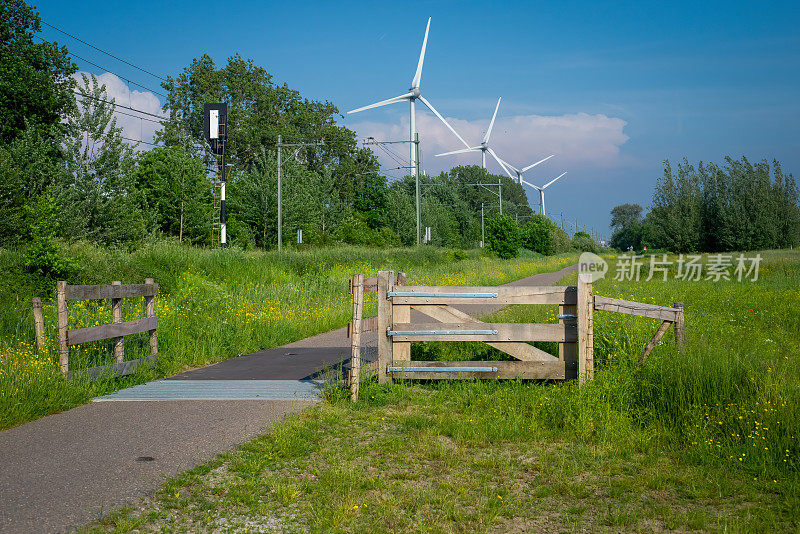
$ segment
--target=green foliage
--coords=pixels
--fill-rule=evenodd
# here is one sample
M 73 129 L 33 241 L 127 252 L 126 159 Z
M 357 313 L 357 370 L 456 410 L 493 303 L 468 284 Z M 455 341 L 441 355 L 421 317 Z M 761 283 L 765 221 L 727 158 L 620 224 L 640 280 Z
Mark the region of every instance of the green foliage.
M 52 291 L 55 280 L 66 280 L 79 271 L 75 260 L 65 256 L 55 242 L 58 231 L 58 216 L 59 208 L 51 192 L 47 191 L 39 197 L 35 205 L 28 207 L 30 223 L 29 232 L 31 241 L 25 253 L 24 265 L 26 269 L 34 278 L 34 286 L 38 294 L 48 296 Z
M 642 214 L 643 208 L 637 204 L 623 204 L 614 207 L 611 211 L 612 220 L 611 225 L 613 232 L 610 242 L 610 246 L 618 250 L 625 251 L 630 249 L 635 250 L 641 250 L 642 246 L 643 226 L 643 221 Z
M 599 254 L 601 250 L 599 244 L 593 240 L 589 234 L 585 232 L 579 231 L 574 234 L 572 240 L 572 245 L 573 249 L 579 252 L 590 252 Z
M 646 219 L 644 233 L 644 242 L 653 247 L 679 252 L 748 250 L 786 248 L 800 244 L 800 206 L 797 186 L 792 175 L 784 175 L 779 162 L 773 161 L 772 166 L 765 160 L 754 165 L 743 156 L 740 161 L 727 157 L 725 166 L 699 163 L 696 169 L 685 158 L 674 173 L 668 160 L 654 192 L 652 207 Z
M 555 225 L 546 217 L 537 213 L 531 217 L 521 231 L 523 242 L 523 246 L 529 250 L 536 252 L 543 255 L 548 255 L 553 253 L 553 230 Z
M 519 249 L 522 243 L 521 231 L 514 219 L 507 215 L 503 215 L 488 221 L 486 225 L 486 242 L 487 248 L 497 254 L 500 258 L 507 259 L 516 257 Z
M 157 147 L 141 154 L 138 159 L 138 164 L 133 174 L 133 186 L 138 194 L 142 211 L 146 213 L 149 229 L 158 231 L 166 235 L 178 237 L 193 243 L 207 243 L 210 235 L 211 189 L 202 160 L 191 155 L 179 147 Z
M 564 230 L 554 224 L 551 228 L 551 234 L 552 254 L 561 254 L 571 252 L 573 251 L 572 243 L 568 235 Z
M 73 80 L 71 76 L 78 68 L 70 61 L 66 47 L 59 48 L 57 44 L 46 41 L 34 42 L 34 34 L 41 31 L 41 18 L 35 8 L 20 0 L 4 0 L 0 5 L 0 103 L 0 145 L 8 144 L 27 128 L 59 126 L 63 116 L 74 110 Z

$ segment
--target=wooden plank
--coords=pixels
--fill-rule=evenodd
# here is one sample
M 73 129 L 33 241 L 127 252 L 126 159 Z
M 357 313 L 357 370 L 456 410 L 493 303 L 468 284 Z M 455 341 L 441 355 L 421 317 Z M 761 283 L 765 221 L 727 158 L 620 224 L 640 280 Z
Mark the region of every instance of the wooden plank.
M 399 339 L 399 336 L 392 336 L 392 342 L 393 349 L 392 358 L 396 361 L 409 361 L 411 358 L 411 346 L 410 342 Z M 409 323 L 411 319 L 411 307 L 407 305 L 392 306 L 393 321 L 397 321 L 399 323 Z
M 501 361 L 428 361 L 392 362 L 392 366 L 435 367 L 496 367 L 498 372 L 456 372 L 416 371 L 396 371 L 391 374 L 397 379 L 430 380 L 477 378 L 496 379 L 564 379 L 567 373 L 566 368 L 572 364 L 556 360 L 543 362 Z
M 362 317 L 361 321 L 361 333 L 369 332 L 377 330 L 378 318 L 376 315 L 371 317 L 364 318 Z M 353 324 L 349 323 L 347 327 L 347 338 L 352 338 Z
M 67 374 L 69 379 L 79 377 L 92 379 L 96 379 L 107 375 L 111 369 L 113 376 L 123 376 L 133 374 L 142 364 L 153 364 L 159 359 L 157 355 L 134 360 L 121 362 L 117 362 L 107 365 L 105 365 L 71 371 Z
M 578 375 L 579 383 L 582 384 L 593 377 L 593 343 L 592 339 L 593 331 L 593 312 L 594 308 L 592 296 L 592 279 L 590 273 L 580 273 L 577 288 L 578 350 Z
M 40 297 L 32 297 L 32 309 L 34 320 L 35 334 L 37 350 L 40 354 L 46 352 L 46 343 L 44 329 L 44 323 L 42 302 Z
M 664 321 L 659 327 L 655 334 L 647 344 L 643 353 L 638 361 L 638 365 L 642 365 L 668 329 L 673 323 L 669 321 Z
M 364 278 L 363 285 L 363 292 L 377 292 L 377 277 L 372 277 L 370 278 Z M 351 278 L 349 285 L 349 291 L 352 295 L 353 291 L 353 282 Z
M 603 311 L 609 311 L 675 322 L 678 309 L 674 308 L 612 298 L 594 295 L 594 310 Z
M 399 331 L 454 331 L 497 330 L 498 334 L 446 334 L 424 335 L 392 335 L 393 342 L 404 341 L 490 341 L 494 342 L 525 341 L 577 341 L 577 328 L 554 324 L 518 323 L 483 323 L 472 320 L 471 322 L 455 323 L 396 323 L 392 325 L 392 330 Z
M 69 346 L 68 341 L 68 313 L 66 296 L 65 291 L 67 286 L 65 281 L 57 281 L 57 318 L 59 346 L 59 365 L 61 370 L 64 375 L 68 375 Z
M 490 346 L 506 353 L 522 361 L 551 361 L 557 358 L 544 351 L 524 342 L 485 342 Z M 484 323 L 473 318 L 466 313 L 450 306 L 442 305 L 416 305 L 414 309 L 442 323 L 463 321 L 484 324 Z
M 151 284 L 102 285 L 68 285 L 65 290 L 66 300 L 93 300 L 119 298 L 133 298 L 138 297 L 153 296 L 158 293 L 158 284 Z
M 157 321 L 156 317 L 147 317 L 147 318 L 115 324 L 109 324 L 78 329 L 70 330 L 68 334 L 68 343 L 70 346 L 88 342 L 118 337 L 153 330 L 157 328 Z
M 112 298 L 112 321 L 114 324 L 118 324 L 122 323 L 122 312 L 121 307 L 122 303 L 122 299 L 118 298 Z M 114 343 L 114 353 L 116 362 L 119 363 L 124 361 L 124 337 L 116 337 Z M 121 281 L 113 281 L 112 285 L 118 286 L 121 285 Z
M 350 380 L 351 398 L 352 402 L 356 402 L 358 398 L 360 381 L 361 367 L 361 356 L 360 351 L 363 296 L 364 278 L 362 274 L 357 274 L 353 276 L 352 284 L 354 288 L 353 297 L 353 317 L 352 321 L 353 329 L 353 333 L 351 347 L 351 367 Z
M 386 375 L 386 368 L 392 357 L 392 339 L 388 337 L 386 332 L 388 327 L 392 322 L 392 302 L 386 297 L 390 286 L 390 279 L 393 274 L 391 271 L 379 271 L 378 276 L 378 330 L 377 334 L 378 356 L 378 382 L 381 384 L 391 382 L 391 377 Z
M 149 332 L 149 344 L 151 356 L 158 354 L 157 337 L 157 328 L 155 323 Z M 147 318 L 151 318 L 155 320 L 155 295 L 150 295 L 145 297 L 145 310 Z M 152 278 L 147 278 L 145 282 L 146 285 L 158 287 L 157 286 Z
M 578 346 L 576 342 L 560 342 L 558 346 L 559 348 L 559 360 L 576 365 L 567 368 L 567 379 L 576 379 L 577 377 Z M 576 316 L 577 312 L 577 305 L 559 305 L 559 315 L 563 316 L 568 315 Z M 569 325 L 577 327 L 577 317 L 563 317 L 559 319 L 559 324 Z
M 455 286 L 407 286 L 402 288 L 402 292 L 431 293 L 497 293 L 497 298 L 473 297 L 440 297 L 396 296 L 391 298 L 394 305 L 421 305 L 430 304 L 449 305 L 472 304 L 498 305 L 517 304 L 575 304 L 577 296 L 575 286 L 495 286 L 477 287 Z

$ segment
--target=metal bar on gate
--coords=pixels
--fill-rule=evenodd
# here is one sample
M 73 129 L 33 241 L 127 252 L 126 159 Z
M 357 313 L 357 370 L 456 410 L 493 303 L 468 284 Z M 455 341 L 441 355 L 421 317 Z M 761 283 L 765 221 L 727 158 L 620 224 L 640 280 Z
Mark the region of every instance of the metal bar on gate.
M 397 292 L 391 291 L 387 293 L 387 297 L 421 297 L 444 298 L 497 298 L 499 293 L 469 293 L 429 292 Z
M 387 369 L 388 372 L 450 372 L 454 373 L 463 372 L 498 372 L 498 367 L 429 367 L 389 366 Z
M 388 336 L 439 335 L 497 335 L 499 331 L 495 330 L 393 330 L 388 327 L 387 332 Z

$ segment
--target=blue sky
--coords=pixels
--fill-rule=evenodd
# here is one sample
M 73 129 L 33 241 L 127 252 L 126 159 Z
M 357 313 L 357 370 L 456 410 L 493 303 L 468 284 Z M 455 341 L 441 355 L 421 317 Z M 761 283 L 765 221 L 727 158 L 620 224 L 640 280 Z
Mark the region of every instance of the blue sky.
M 519 168 L 555 151 L 558 155 L 525 176 L 538 185 L 566 170 L 569 174 L 547 190 L 547 212 L 608 235 L 609 209 L 620 203 L 635 201 L 647 207 L 664 160 L 719 161 L 726 155 L 780 160 L 787 172 L 800 173 L 800 5 L 796 2 L 675 2 L 660 4 L 641 2 L 481 2 L 328 2 L 79 2 L 47 1 L 36 4 L 45 21 L 161 75 L 174 75 L 206 51 L 220 64 L 234 52 L 250 58 L 306 97 L 330 100 L 343 112 L 406 92 L 413 76 L 428 16 L 432 18 L 421 91 L 470 143 L 479 143 L 499 95 L 503 97 L 491 143 L 501 156 Z M 418 106 L 423 168 L 432 174 L 456 164 L 479 163 L 479 155 L 435 159 L 434 153 L 459 148 L 458 141 Z M 407 136 L 408 104 L 397 104 L 348 116 L 341 122 L 363 135 L 390 138 Z M 46 27 L 43 36 L 67 44 L 71 51 L 156 90 L 158 80 L 119 63 Z M 158 105 L 152 96 L 134 92 L 126 97 L 139 106 Z M 145 124 L 126 124 L 128 135 L 148 137 Z M 102 70 L 77 60 L 80 69 L 102 75 Z

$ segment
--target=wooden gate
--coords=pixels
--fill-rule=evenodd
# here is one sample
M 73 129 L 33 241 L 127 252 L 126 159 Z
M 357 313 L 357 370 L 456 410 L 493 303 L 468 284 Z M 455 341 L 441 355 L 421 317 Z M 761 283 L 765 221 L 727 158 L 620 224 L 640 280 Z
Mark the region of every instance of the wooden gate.
M 496 286 L 486 287 L 408 286 L 395 284 L 392 271 L 379 271 L 377 279 L 378 305 L 377 329 L 378 339 L 378 359 L 377 374 L 379 383 L 386 383 L 395 378 L 413 379 L 485 378 L 516 379 L 567 379 L 578 378 L 581 383 L 593 376 L 592 333 L 593 300 L 591 278 L 587 275 L 581 275 L 577 286 Z M 516 361 L 410 361 L 410 341 L 481 341 L 514 357 Z M 484 323 L 453 306 L 472 304 L 489 305 L 525 304 L 559 305 L 559 324 L 513 323 Z M 546 341 L 559 343 L 558 357 L 526 343 L 531 341 Z M 419 311 L 431 320 L 411 322 L 411 309 Z

